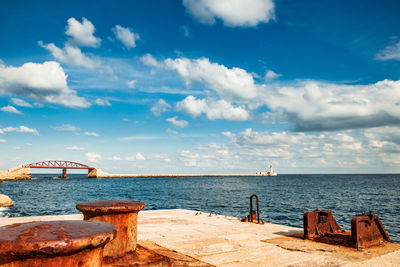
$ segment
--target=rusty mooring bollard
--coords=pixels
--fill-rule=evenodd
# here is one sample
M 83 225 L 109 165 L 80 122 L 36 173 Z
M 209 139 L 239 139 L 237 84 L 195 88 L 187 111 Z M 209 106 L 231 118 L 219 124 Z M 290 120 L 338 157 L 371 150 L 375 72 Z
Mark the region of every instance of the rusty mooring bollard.
M 361 249 L 379 245 L 385 242 L 389 242 L 390 239 L 382 223 L 377 215 L 372 214 L 371 210 L 369 214 L 358 214 L 354 216 L 351 222 L 351 232 L 347 232 L 342 230 L 332 215 L 333 211 L 329 210 L 318 210 L 305 212 L 303 217 L 304 229 L 304 238 L 320 242 L 347 246 L 356 248 L 357 249 Z
M 0 266 L 9 267 L 36 266 L 50 267 L 57 266 L 102 266 L 103 258 L 103 246 L 116 237 L 116 227 L 110 224 L 101 222 L 69 221 L 42 221 L 16 224 L 0 227 Z
M 76 204 L 76 208 L 82 212 L 84 216 L 84 220 L 107 222 L 113 224 L 117 227 L 117 237 L 104 247 L 104 257 L 109 257 L 116 258 L 122 256 L 127 253 L 136 251 L 137 241 L 137 220 L 138 212 L 146 206 L 143 202 L 130 200 L 99 200 L 97 201 Z
M 355 244 L 355 247 L 358 249 L 366 248 L 382 244 L 385 241 L 390 241 L 390 238 L 378 216 L 373 214 L 372 211 L 369 211 L 369 214 L 358 214 L 354 216 L 351 222 L 351 228 L 352 240 Z

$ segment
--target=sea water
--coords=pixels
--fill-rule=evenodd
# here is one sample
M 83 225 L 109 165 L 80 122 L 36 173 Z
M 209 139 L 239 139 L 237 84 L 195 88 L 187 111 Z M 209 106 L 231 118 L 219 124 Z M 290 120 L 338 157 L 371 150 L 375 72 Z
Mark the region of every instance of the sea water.
M 104 199 L 127 199 L 144 201 L 148 210 L 159 209 L 188 209 L 237 217 L 246 217 L 249 212 L 249 196 L 256 193 L 259 198 L 261 218 L 265 221 L 302 228 L 303 224 L 303 213 L 317 208 L 333 210 L 335 217 L 342 229 L 350 231 L 352 217 L 356 214 L 371 210 L 380 217 L 392 241 L 400 243 L 400 174 L 364 174 L 352 175 L 348 174 L 300 175 L 280 175 L 276 177 L 206 177 L 168 178 L 133 178 L 89 179 L 83 174 L 70 174 L 67 179 L 58 179 L 52 174 L 32 174 L 32 180 L 12 181 L 6 181 L 0 184 L 0 193 L 9 196 L 15 203 L 14 207 L 0 210 L 0 216 L 7 217 L 70 214 L 79 213 L 75 208 L 76 203 Z

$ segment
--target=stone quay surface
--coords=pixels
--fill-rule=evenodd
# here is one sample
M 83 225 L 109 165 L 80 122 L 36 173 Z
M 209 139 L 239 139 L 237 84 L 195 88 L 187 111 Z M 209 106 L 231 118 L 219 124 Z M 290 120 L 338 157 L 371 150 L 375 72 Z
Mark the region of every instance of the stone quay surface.
M 382 246 L 358 251 L 353 248 L 324 244 L 302 239 L 303 229 L 269 223 L 263 225 L 240 222 L 238 218 L 224 216 L 196 211 L 176 209 L 178 210 L 142 210 L 138 216 L 138 245 L 158 247 L 158 251 L 172 251 L 184 256 L 188 259 L 193 258 L 205 264 L 196 266 L 326 266 L 399 266 L 400 260 L 400 244 L 394 243 L 387 243 Z M 0 218 L 0 225 L 4 225 L 21 222 L 44 220 L 83 220 L 83 214 L 72 215 L 8 218 Z M 182 266 L 191 266 L 189 263 Z

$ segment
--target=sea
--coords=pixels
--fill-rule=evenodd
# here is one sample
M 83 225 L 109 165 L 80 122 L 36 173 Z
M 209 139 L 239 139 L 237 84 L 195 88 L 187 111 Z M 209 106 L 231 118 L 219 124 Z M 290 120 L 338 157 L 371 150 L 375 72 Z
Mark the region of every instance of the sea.
M 0 217 L 10 217 L 73 214 L 80 213 L 75 207 L 77 203 L 82 202 L 106 199 L 127 199 L 145 202 L 147 210 L 164 209 L 187 209 L 241 218 L 249 215 L 250 195 L 255 194 L 259 197 L 260 214 L 262 219 L 273 223 L 303 228 L 303 212 L 319 209 L 334 210 L 334 216 L 343 230 L 351 231 L 351 220 L 354 215 L 370 211 L 379 216 L 392 241 L 400 244 L 400 174 L 300 174 L 280 175 L 276 177 L 232 177 L 132 178 L 88 179 L 86 174 L 69 174 L 68 179 L 59 179 L 53 174 L 32 174 L 32 180 L 6 181 L 0 184 L 0 194 L 8 195 L 14 202 L 16 206 L 9 208 L 0 208 Z

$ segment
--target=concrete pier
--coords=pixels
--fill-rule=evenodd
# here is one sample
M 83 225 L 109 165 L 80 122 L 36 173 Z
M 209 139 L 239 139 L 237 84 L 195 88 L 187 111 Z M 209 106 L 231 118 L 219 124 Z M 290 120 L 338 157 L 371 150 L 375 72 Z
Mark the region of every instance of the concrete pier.
M 138 220 L 138 245 L 149 247 L 168 253 L 176 253 L 178 258 L 193 259 L 205 264 L 196 266 L 206 266 L 206 264 L 217 266 L 364 266 L 398 266 L 400 262 L 400 244 L 392 243 L 386 243 L 382 246 L 359 251 L 353 248 L 324 244 L 302 239 L 303 229 L 268 223 L 262 225 L 240 222 L 238 218 L 187 210 L 144 210 L 139 213 Z M 0 225 L 12 224 L 12 223 L 43 220 L 83 220 L 83 215 L 48 216 L 15 218 L 0 218 Z

